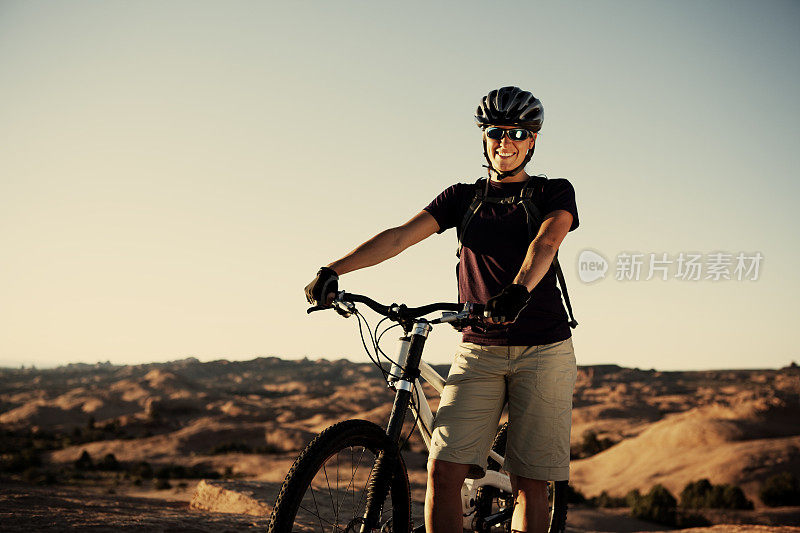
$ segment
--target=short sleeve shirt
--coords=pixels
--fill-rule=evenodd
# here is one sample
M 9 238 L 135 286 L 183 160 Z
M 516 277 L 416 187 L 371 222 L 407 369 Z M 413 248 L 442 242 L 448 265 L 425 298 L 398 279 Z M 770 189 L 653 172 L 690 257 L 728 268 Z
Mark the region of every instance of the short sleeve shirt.
M 517 275 L 527 252 L 530 242 L 528 224 L 524 208 L 520 205 L 484 203 L 472 218 L 462 239 L 462 249 L 457 270 L 459 301 L 485 304 L 489 298 L 500 293 Z M 556 282 L 555 270 L 552 264 L 544 277 L 532 291 L 532 298 L 517 320 L 512 325 L 480 331 L 470 327 L 463 331 L 463 340 L 481 345 L 518 346 L 540 345 L 563 341 L 571 336 L 568 320 Z M 447 188 L 424 209 L 437 220 L 440 233 L 460 225 L 474 197 L 476 184 L 458 183 Z M 574 189 L 567 179 L 549 179 L 533 175 L 534 202 L 544 217 L 555 210 L 566 210 L 572 214 L 573 220 L 570 231 L 576 229 L 579 224 Z M 517 196 L 525 183 L 500 183 L 490 180 L 488 195 L 494 197 Z

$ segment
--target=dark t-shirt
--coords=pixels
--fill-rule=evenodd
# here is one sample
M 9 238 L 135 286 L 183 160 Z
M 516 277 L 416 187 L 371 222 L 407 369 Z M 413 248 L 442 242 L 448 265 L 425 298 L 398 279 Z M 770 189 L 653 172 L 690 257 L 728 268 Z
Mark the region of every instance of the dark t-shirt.
M 485 304 L 489 298 L 500 293 L 504 287 L 513 282 L 520 269 L 530 243 L 526 216 L 523 206 L 484 203 L 472 219 L 462 240 L 463 246 L 458 267 L 459 301 Z M 568 320 L 556 282 L 555 270 L 552 265 L 532 292 L 532 299 L 512 325 L 481 332 L 466 327 L 462 340 L 482 345 L 521 346 L 549 344 L 567 339 L 571 336 Z M 474 197 L 475 184 L 458 183 L 447 188 L 425 208 L 436 220 L 440 228 L 439 233 L 460 225 Z M 566 210 L 574 216 L 571 231 L 578 227 L 579 222 L 573 186 L 565 179 L 548 179 L 538 176 L 533 176 L 535 190 L 534 201 L 543 216 L 555 210 Z M 518 195 L 524 183 L 498 183 L 490 180 L 488 195 L 492 197 L 504 197 Z

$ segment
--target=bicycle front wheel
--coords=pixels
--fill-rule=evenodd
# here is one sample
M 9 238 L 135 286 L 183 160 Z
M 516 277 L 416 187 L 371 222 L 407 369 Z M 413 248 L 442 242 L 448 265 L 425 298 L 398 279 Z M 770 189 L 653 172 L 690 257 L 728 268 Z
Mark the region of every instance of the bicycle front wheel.
M 383 430 L 375 424 L 364 420 L 349 420 L 331 426 L 318 435 L 303 451 L 292 466 L 283 484 L 271 516 L 268 533 L 322 532 L 355 533 L 361 531 L 369 489 L 369 482 L 379 454 L 393 448 Z M 410 492 L 407 474 L 402 458 L 398 455 L 387 495 L 376 531 L 383 533 L 409 533 L 411 528 L 410 509 Z

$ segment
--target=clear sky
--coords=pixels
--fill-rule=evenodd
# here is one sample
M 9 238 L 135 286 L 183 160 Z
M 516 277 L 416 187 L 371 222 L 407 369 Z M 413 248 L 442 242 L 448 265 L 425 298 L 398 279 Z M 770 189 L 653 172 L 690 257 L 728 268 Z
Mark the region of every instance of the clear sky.
M 560 253 L 579 325 L 573 334 L 579 364 L 616 363 L 630 367 L 669 369 L 780 367 L 800 358 L 791 330 L 796 326 L 800 259 L 797 230 L 800 154 L 800 3 L 784 1 L 576 2 L 51 2 L 2 0 L 0 12 L 0 365 L 50 366 L 72 362 L 138 363 L 187 357 L 245 359 L 258 356 L 347 358 L 365 362 L 355 323 L 328 312 L 307 316 L 302 290 L 318 269 L 380 230 L 405 222 L 452 182 L 472 182 L 484 172 L 480 138 L 472 116 L 482 94 L 509 83 L 531 90 L 545 105 L 545 122 L 529 172 L 567 178 L 574 184 L 582 225 L 565 239 Z M 388 302 L 422 303 L 455 299 L 455 234 L 451 231 L 433 237 L 378 267 L 341 277 L 340 287 Z M 679 279 L 673 263 L 667 279 L 644 280 L 649 254 L 699 254 L 705 262 L 715 253 L 763 255 L 757 280 Z M 611 265 L 605 279 L 586 284 L 579 278 L 578 257 L 587 248 L 600 253 Z M 430 339 L 429 360 L 448 362 L 459 336 L 441 327 Z M 622 253 L 643 253 L 646 261 L 640 280 L 616 280 L 616 266 Z

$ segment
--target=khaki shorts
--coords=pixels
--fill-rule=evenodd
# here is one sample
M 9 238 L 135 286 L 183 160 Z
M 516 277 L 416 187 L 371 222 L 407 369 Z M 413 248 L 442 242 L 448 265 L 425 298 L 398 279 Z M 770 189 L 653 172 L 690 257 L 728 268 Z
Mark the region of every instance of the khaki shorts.
M 571 338 L 560 342 L 537 346 L 484 346 L 462 342 L 450 370 L 435 419 L 429 458 L 473 465 L 467 477 L 478 478 L 485 476 L 488 454 L 495 435 L 503 407 L 507 400 L 509 407 L 509 426 L 504 468 L 508 472 L 531 479 L 556 481 L 567 480 L 569 475 L 571 415 L 573 390 L 577 375 L 577 367 Z

